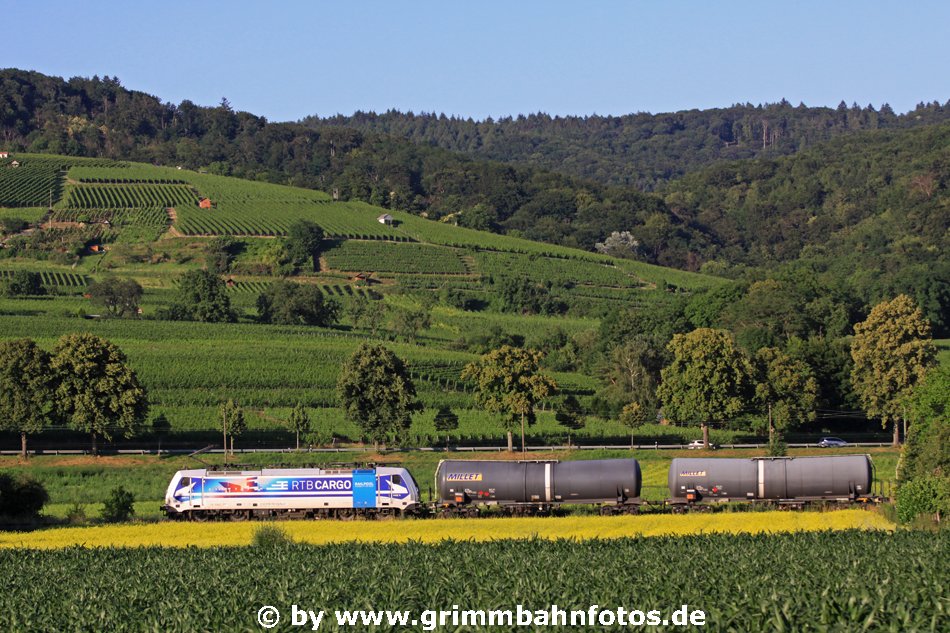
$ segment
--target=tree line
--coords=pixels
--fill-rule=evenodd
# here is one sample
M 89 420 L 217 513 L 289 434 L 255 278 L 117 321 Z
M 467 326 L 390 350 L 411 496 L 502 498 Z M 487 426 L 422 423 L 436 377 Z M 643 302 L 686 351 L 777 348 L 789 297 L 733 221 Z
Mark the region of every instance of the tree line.
M 343 127 L 370 133 L 398 136 L 418 144 L 429 144 L 477 158 L 530 165 L 612 185 L 632 185 L 642 190 L 654 190 L 664 183 L 712 163 L 749 158 L 773 158 L 794 153 L 834 137 L 865 130 L 902 129 L 946 121 L 950 115 L 950 103 L 919 103 L 914 110 L 898 116 L 886 102 L 879 107 L 840 103 L 836 108 L 795 106 L 784 100 L 769 104 L 736 104 L 729 107 L 653 114 L 639 113 L 616 116 L 552 116 L 541 112 L 480 121 L 441 114 L 388 111 L 383 113 L 357 112 L 350 116 L 306 117 L 300 122 L 315 129 Z
M 100 437 L 109 440 L 118 435 L 132 436 L 143 423 L 149 408 L 146 391 L 134 370 L 129 366 L 125 355 L 116 345 L 100 337 L 86 333 L 64 335 L 48 353 L 29 338 L 0 342 L 0 429 L 20 433 L 22 457 L 27 456 L 27 436 L 54 426 L 60 426 L 90 434 L 93 452 Z

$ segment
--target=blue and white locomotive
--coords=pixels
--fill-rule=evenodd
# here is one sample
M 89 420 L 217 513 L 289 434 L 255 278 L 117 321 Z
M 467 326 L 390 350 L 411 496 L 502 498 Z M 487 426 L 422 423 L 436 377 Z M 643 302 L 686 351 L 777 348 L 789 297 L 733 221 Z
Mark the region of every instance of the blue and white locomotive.
M 420 506 L 419 490 L 410 473 L 404 468 L 377 467 L 373 468 L 332 468 L 264 469 L 257 471 L 217 471 L 202 469 L 177 471 L 167 489 L 163 509 L 170 518 L 202 520 L 212 518 L 243 519 L 262 517 L 315 518 L 394 517 L 415 512 Z

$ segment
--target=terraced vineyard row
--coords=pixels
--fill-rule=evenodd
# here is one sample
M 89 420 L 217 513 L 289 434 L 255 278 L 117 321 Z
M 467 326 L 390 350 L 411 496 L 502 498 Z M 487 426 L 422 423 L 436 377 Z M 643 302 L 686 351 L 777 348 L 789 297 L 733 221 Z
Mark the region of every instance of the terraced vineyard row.
M 635 288 L 641 286 L 639 280 L 616 267 L 592 262 L 554 258 L 534 255 L 525 255 L 502 253 L 477 253 L 475 258 L 482 273 L 494 276 L 522 276 L 536 280 L 547 280 L 559 285 L 586 285 L 625 288 Z
M 406 273 L 463 274 L 468 272 L 457 251 L 449 248 L 422 244 L 397 244 L 386 242 L 374 242 L 347 240 L 325 252 L 325 257 L 332 268 L 349 271 L 364 271 Z
M 51 195 L 54 202 L 62 196 L 63 169 L 57 162 L 32 159 L 24 159 L 19 167 L 12 167 L 12 162 L 0 162 L 0 206 L 9 207 L 28 207 L 49 205 Z
M 181 179 L 140 178 L 103 178 L 89 177 L 78 180 L 83 184 L 107 184 L 130 185 L 140 184 L 159 185 L 178 185 L 189 184 Z
M 68 188 L 66 198 L 63 205 L 66 208 L 99 209 L 158 207 L 181 207 L 196 206 L 198 201 L 192 189 L 185 185 L 160 185 L 136 184 L 127 186 L 119 185 L 79 185 Z
M 164 207 L 142 207 L 144 208 L 100 209 L 93 210 L 85 209 L 62 209 L 54 211 L 50 219 L 54 222 L 70 222 L 101 223 L 108 222 L 114 225 L 131 225 L 157 227 L 162 227 L 168 224 L 168 215 Z
M 75 288 L 85 288 L 90 282 L 89 278 L 84 275 L 66 272 L 46 271 L 40 272 L 42 284 L 48 287 Z M 0 270 L 0 279 L 11 277 L 15 272 L 11 270 Z
M 285 235 L 290 225 L 299 220 L 307 220 L 318 224 L 329 237 L 365 239 L 411 241 L 411 238 L 399 234 L 390 227 L 377 222 L 372 210 L 368 212 L 352 203 L 317 201 L 305 202 L 281 200 L 262 201 L 257 203 L 231 202 L 212 198 L 217 206 L 212 210 L 199 209 L 193 206 L 178 209 L 177 230 L 186 235 L 251 235 L 274 236 Z
M 378 298 L 375 292 L 365 288 L 356 288 L 349 285 L 331 284 L 318 284 L 314 286 L 319 289 L 324 295 L 331 297 L 361 297 L 373 299 Z M 229 291 L 234 293 L 261 294 L 270 286 L 270 282 L 264 281 L 238 281 L 229 286 Z

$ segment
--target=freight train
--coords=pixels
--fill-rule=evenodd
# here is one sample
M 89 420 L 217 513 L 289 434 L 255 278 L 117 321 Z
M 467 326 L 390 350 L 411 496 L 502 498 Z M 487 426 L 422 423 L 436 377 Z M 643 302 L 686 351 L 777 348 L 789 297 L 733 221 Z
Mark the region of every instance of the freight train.
M 411 515 L 476 516 L 491 507 L 508 514 L 543 514 L 572 503 L 597 506 L 602 514 L 636 513 L 644 503 L 640 498 L 642 479 L 639 463 L 634 458 L 572 461 L 508 461 L 442 460 L 435 474 L 435 502 L 424 503 L 412 474 L 407 469 L 380 466 L 369 468 L 311 468 L 216 471 L 206 469 L 177 471 L 170 482 L 162 508 L 170 518 L 198 520 L 268 518 L 381 518 Z M 678 458 L 671 461 L 668 483 L 670 497 L 664 504 L 678 509 L 718 502 L 737 501 L 762 501 L 792 505 L 815 501 L 858 502 L 871 500 L 872 465 L 868 456 L 846 456 L 736 459 L 722 458 Z

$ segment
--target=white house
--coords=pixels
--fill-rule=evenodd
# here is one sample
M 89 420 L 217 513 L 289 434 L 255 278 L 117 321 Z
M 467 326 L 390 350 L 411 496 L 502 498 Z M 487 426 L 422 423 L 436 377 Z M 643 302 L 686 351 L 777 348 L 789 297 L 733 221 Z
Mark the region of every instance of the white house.
M 391 226 L 393 223 L 393 217 L 389 214 L 384 214 L 377 217 L 377 221 L 382 224 Z

